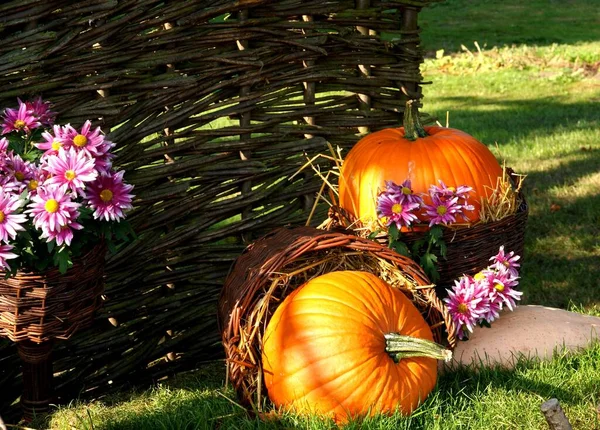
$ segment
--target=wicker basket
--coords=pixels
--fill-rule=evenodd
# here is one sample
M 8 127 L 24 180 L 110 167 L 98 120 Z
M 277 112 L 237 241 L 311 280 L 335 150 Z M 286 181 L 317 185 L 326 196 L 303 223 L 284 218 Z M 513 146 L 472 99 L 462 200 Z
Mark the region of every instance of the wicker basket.
M 469 227 L 449 227 L 444 229 L 443 238 L 447 246 L 446 258 L 438 256 L 437 268 L 440 278 L 436 286 L 436 291 L 439 297 L 446 297 L 446 289 L 454 285 L 454 281 L 464 274 L 473 275 L 490 265 L 490 258 L 498 252 L 499 247 L 503 245 L 507 251 L 513 251 L 518 255 L 523 256 L 526 223 L 528 216 L 528 205 L 523 194 L 519 192 L 520 205 L 515 213 L 495 222 L 482 223 Z M 338 206 L 332 206 L 329 211 L 328 219 L 322 224 L 322 228 L 334 231 L 343 231 L 361 236 L 368 236 L 371 232 L 361 227 L 353 216 Z M 414 231 L 402 233 L 402 239 L 410 249 L 413 244 L 425 236 L 425 232 Z M 387 247 L 387 236 L 383 234 L 378 236 L 375 240 Z M 520 177 L 514 174 L 511 169 L 506 169 L 514 181 L 521 181 Z
M 433 286 L 416 263 L 377 243 L 351 234 L 321 230 L 308 227 L 280 228 L 249 246 L 233 265 L 222 290 L 219 302 L 219 319 L 226 356 L 228 380 L 232 382 L 242 402 L 256 410 L 261 410 L 264 404 L 261 360 L 260 362 L 262 335 L 275 308 L 293 289 L 319 274 L 339 270 L 363 270 L 373 273 L 404 292 L 420 310 L 432 329 L 435 341 L 453 348 L 456 342 L 454 326 L 442 302 L 437 298 Z
M 101 304 L 101 295 L 104 288 L 104 267 L 105 245 L 98 245 L 81 258 L 74 261 L 74 265 L 63 275 L 56 268 L 42 273 L 26 272 L 18 272 L 16 276 L 5 279 L 3 275 L 0 281 L 0 336 L 6 337 L 15 342 L 31 341 L 38 344 L 55 339 L 67 339 L 78 330 L 91 324 L 96 311 Z

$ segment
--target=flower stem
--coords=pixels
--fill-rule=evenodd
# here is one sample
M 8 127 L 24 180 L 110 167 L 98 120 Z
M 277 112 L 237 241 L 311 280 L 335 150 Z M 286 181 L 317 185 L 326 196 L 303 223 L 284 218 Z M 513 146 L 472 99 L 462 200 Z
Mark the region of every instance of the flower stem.
M 428 136 L 428 135 L 421 123 L 419 117 L 417 105 L 415 100 L 407 100 L 406 106 L 403 119 L 404 133 L 405 138 L 412 141 Z
M 413 357 L 427 357 L 447 361 L 451 360 L 452 356 L 452 352 L 440 345 L 429 340 L 395 333 L 388 333 L 384 335 L 386 342 L 386 352 L 397 362 L 404 358 Z

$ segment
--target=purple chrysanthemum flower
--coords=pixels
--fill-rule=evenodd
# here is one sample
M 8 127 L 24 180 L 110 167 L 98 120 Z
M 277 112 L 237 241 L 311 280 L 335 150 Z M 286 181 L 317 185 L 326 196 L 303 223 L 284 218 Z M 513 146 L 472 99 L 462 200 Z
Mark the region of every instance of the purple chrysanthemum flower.
M 28 133 L 32 130 L 41 126 L 40 122 L 33 116 L 30 110 L 28 110 L 26 104 L 21 102 L 18 109 L 13 109 L 7 108 L 4 113 L 4 118 L 2 134 L 6 134 L 15 131 Z
M 473 332 L 474 327 L 484 316 L 488 312 L 489 304 L 489 298 L 487 289 L 483 287 L 480 283 L 476 282 L 470 276 L 462 276 L 448 292 L 448 297 L 443 300 L 447 305 L 448 310 L 456 326 L 457 334 L 460 340 L 466 337 L 466 331 Z
M 423 206 L 430 221 L 429 225 L 430 227 L 437 224 L 443 224 L 447 225 L 456 221 L 455 216 L 461 212 L 461 206 L 457 204 L 457 196 L 443 201 L 439 196 L 435 195 L 432 198 L 432 205 L 423 205 Z
M 396 194 L 392 195 L 387 193 L 383 193 L 378 197 L 377 210 L 379 218 L 385 218 L 387 227 L 394 222 L 399 230 L 404 226 L 408 227 L 419 218 L 412 212 L 419 207 L 418 203 L 401 202 L 401 198 Z
M 16 212 L 22 207 L 22 201 L 17 194 L 9 193 L 0 188 L 0 241 L 8 243 L 10 239 L 15 240 L 18 231 L 23 231 L 25 228 L 21 225 L 27 221 L 27 216 Z
M 123 180 L 124 170 L 116 173 L 102 174 L 93 182 L 89 183 L 86 190 L 86 195 L 90 208 L 94 209 L 93 218 L 100 219 L 119 221 L 125 217 L 124 211 L 131 209 L 134 195 L 130 194 L 133 186 L 125 183 Z
M 514 277 L 518 277 L 518 267 L 520 267 L 520 263 L 516 262 L 520 259 L 521 256 L 515 255 L 514 251 L 509 252 L 511 253 L 506 254 L 504 250 L 504 244 L 499 249 L 498 254 L 490 258 L 493 263 L 492 265 L 496 270 L 507 269 L 510 275 Z
M 468 203 L 469 194 L 473 188 L 463 185 L 456 187 L 448 187 L 442 180 L 438 180 L 439 186 L 433 185 L 430 186 L 429 191 L 432 200 L 436 199 L 443 202 L 450 201 L 456 199 L 456 204 L 458 208 L 454 216 L 461 216 L 463 219 L 468 221 L 468 217 L 466 216 L 465 211 L 470 211 L 474 210 L 474 206 L 469 204 Z
M 10 252 L 13 248 L 13 246 L 9 245 L 0 245 L 0 268 L 10 270 L 10 266 L 8 265 L 7 260 L 17 258 L 18 256 L 17 254 Z
M 27 110 L 31 111 L 32 115 L 37 118 L 41 125 L 48 127 L 52 125 L 56 117 L 57 113 L 50 110 L 50 102 L 43 101 L 41 95 L 32 101 L 26 101 L 25 103 Z M 21 100 L 19 100 L 20 105 L 21 104 Z
M 34 166 L 32 163 L 25 161 L 18 155 L 13 154 L 11 150 L 7 155 L 6 160 L 5 169 L 19 185 L 19 192 L 22 192 L 26 187 L 28 182 L 34 175 Z
M 100 157 L 105 154 L 104 137 L 101 131 L 100 127 L 98 127 L 93 131 L 91 131 L 91 123 L 89 120 L 85 122 L 80 131 L 77 130 L 70 125 L 65 126 L 63 136 L 65 145 L 72 146 L 79 151 L 84 151 L 91 157 Z

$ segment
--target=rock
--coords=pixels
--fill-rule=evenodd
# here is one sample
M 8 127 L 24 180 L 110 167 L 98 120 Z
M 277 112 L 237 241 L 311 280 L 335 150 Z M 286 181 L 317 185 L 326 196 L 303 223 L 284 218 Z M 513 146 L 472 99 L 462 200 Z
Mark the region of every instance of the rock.
M 571 351 L 587 347 L 594 340 L 600 339 L 600 317 L 588 316 L 564 310 L 534 305 L 517 306 L 513 312 L 507 311 L 503 312 L 500 318 L 491 324 L 491 328 L 477 327 L 471 335 L 468 341 L 460 341 L 454 351 L 453 360 L 444 366 L 469 365 L 471 364 L 489 366 L 499 365 L 506 368 L 513 368 L 519 357 L 523 357 L 543 360 L 551 358 L 555 350 L 560 351 L 566 349 Z

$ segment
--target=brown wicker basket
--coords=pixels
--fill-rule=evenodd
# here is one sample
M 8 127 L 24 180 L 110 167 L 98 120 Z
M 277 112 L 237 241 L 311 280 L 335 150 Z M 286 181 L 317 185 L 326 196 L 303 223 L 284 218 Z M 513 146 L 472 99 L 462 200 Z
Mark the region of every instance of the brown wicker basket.
M 435 341 L 453 348 L 456 343 L 454 325 L 444 305 L 437 297 L 433 287 L 419 266 L 411 260 L 375 242 L 352 234 L 321 230 L 309 227 L 280 228 L 250 245 L 234 264 L 224 284 L 219 301 L 219 320 L 226 356 L 228 380 L 232 383 L 242 402 L 256 410 L 261 410 L 264 404 L 261 359 L 262 335 L 276 307 L 293 289 L 319 274 L 339 270 L 363 270 L 373 273 L 404 292 L 420 310 L 432 329 Z
M 105 246 L 102 244 L 95 247 L 79 259 L 75 260 L 73 266 L 63 275 L 55 268 L 42 273 L 28 272 L 18 272 L 16 276 L 5 279 L 1 273 L 0 284 L 0 336 L 6 337 L 15 342 L 30 341 L 38 344 L 55 339 L 67 339 L 78 330 L 87 326 L 92 322 L 95 312 L 101 304 L 101 297 L 104 287 L 104 268 Z
M 436 286 L 436 291 L 439 297 L 446 297 L 446 289 L 454 285 L 454 281 L 464 274 L 473 275 L 490 265 L 490 258 L 498 252 L 499 247 L 503 245 L 507 251 L 513 251 L 519 256 L 523 257 L 525 231 L 528 214 L 528 205 L 523 194 L 519 192 L 520 205 L 515 213 L 495 222 L 482 223 L 469 227 L 462 226 L 444 228 L 443 239 L 447 246 L 446 258 L 438 257 L 437 268 L 440 278 Z M 330 207 L 328 219 L 320 227 L 330 230 L 344 231 L 362 236 L 368 236 L 371 232 L 361 227 L 353 216 L 338 206 Z M 425 232 L 414 231 L 402 233 L 402 240 L 410 249 L 413 244 L 425 236 Z M 387 236 L 383 234 L 374 239 L 379 243 L 387 247 Z M 514 181 L 521 181 L 520 177 L 507 168 Z

